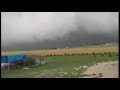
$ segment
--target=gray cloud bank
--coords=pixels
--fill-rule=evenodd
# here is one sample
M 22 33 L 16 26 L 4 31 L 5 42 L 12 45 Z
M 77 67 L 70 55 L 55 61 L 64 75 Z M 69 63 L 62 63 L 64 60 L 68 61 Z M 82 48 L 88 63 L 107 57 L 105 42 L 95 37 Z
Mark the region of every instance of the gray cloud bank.
M 60 48 L 67 47 L 65 46 L 72 47 L 76 47 L 84 45 L 89 45 L 100 44 L 110 42 L 118 42 L 118 12 L 2 12 L 1 15 L 1 49 L 4 50 L 24 50 L 41 49 Z

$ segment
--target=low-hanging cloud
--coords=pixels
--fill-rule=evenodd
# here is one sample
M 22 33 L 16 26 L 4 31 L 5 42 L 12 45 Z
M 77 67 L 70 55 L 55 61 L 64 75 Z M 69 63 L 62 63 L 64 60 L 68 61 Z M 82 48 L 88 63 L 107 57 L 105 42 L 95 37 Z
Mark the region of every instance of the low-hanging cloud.
M 18 44 L 29 43 L 43 42 L 46 40 L 57 40 L 55 39 L 64 37 L 71 32 L 75 31 L 79 31 L 81 34 L 81 36 L 83 31 L 84 33 L 84 31 L 88 34 L 94 34 L 94 35 L 98 33 L 108 34 L 110 35 L 114 33 L 112 32 L 118 32 L 118 12 L 2 12 L 1 15 L 1 24 L 2 46 L 6 46 Z M 81 39 L 80 37 L 79 39 Z

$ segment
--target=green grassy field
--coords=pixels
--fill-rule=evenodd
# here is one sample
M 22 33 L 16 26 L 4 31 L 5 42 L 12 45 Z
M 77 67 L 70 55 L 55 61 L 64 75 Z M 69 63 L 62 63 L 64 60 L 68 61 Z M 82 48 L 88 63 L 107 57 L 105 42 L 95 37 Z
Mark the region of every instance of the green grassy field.
M 96 55 L 96 57 L 92 55 L 82 55 L 66 56 L 54 56 L 48 57 L 45 59 L 47 63 L 45 65 L 41 66 L 39 66 L 33 67 L 27 70 L 25 70 L 22 68 L 16 69 L 16 71 L 4 72 L 1 74 L 2 78 L 51 78 L 62 77 L 62 78 L 66 77 L 70 78 L 68 77 L 78 77 L 78 75 L 76 76 L 71 74 L 74 74 L 75 68 L 79 68 L 78 67 L 86 65 L 89 66 L 96 63 L 100 62 L 104 62 L 109 61 L 118 60 L 118 55 L 114 54 L 110 54 L 112 55 L 110 58 L 108 54 L 104 54 L 103 56 L 99 55 Z M 83 70 L 85 70 L 84 68 Z M 61 74 L 62 73 L 64 74 Z

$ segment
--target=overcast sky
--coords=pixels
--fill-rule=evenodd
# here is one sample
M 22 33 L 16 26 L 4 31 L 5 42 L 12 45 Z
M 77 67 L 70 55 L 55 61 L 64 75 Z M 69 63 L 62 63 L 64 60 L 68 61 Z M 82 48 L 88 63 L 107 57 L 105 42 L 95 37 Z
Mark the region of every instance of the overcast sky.
M 45 40 L 56 40 L 54 39 L 63 37 L 69 33 L 74 31 L 76 30 L 77 32 L 80 27 L 79 32 L 83 33 L 81 32 L 84 30 L 80 28 L 83 27 L 85 31 L 89 34 L 103 33 L 107 34 L 111 34 L 114 32 L 118 32 L 118 12 L 2 12 L 1 15 L 1 38 L 2 46 L 13 45 L 16 43 L 19 44 L 28 42 L 32 43 L 36 42 L 33 40 L 37 39 L 39 42 L 43 42 Z M 81 39 L 80 37 L 79 39 Z

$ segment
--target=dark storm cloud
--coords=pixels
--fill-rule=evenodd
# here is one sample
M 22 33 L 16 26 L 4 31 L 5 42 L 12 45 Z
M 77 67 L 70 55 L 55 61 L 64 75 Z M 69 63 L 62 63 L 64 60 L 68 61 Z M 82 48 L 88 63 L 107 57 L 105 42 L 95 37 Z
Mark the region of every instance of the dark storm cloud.
M 73 46 L 78 46 L 86 44 L 103 43 L 108 41 L 110 42 L 119 40 L 118 39 L 118 13 L 116 12 L 2 12 L 1 15 L 1 29 L 2 41 L 1 39 L 2 44 L 2 48 L 3 50 L 6 49 L 6 50 L 13 49 L 17 50 L 23 49 L 21 50 L 28 49 L 37 49 L 58 47 Z

